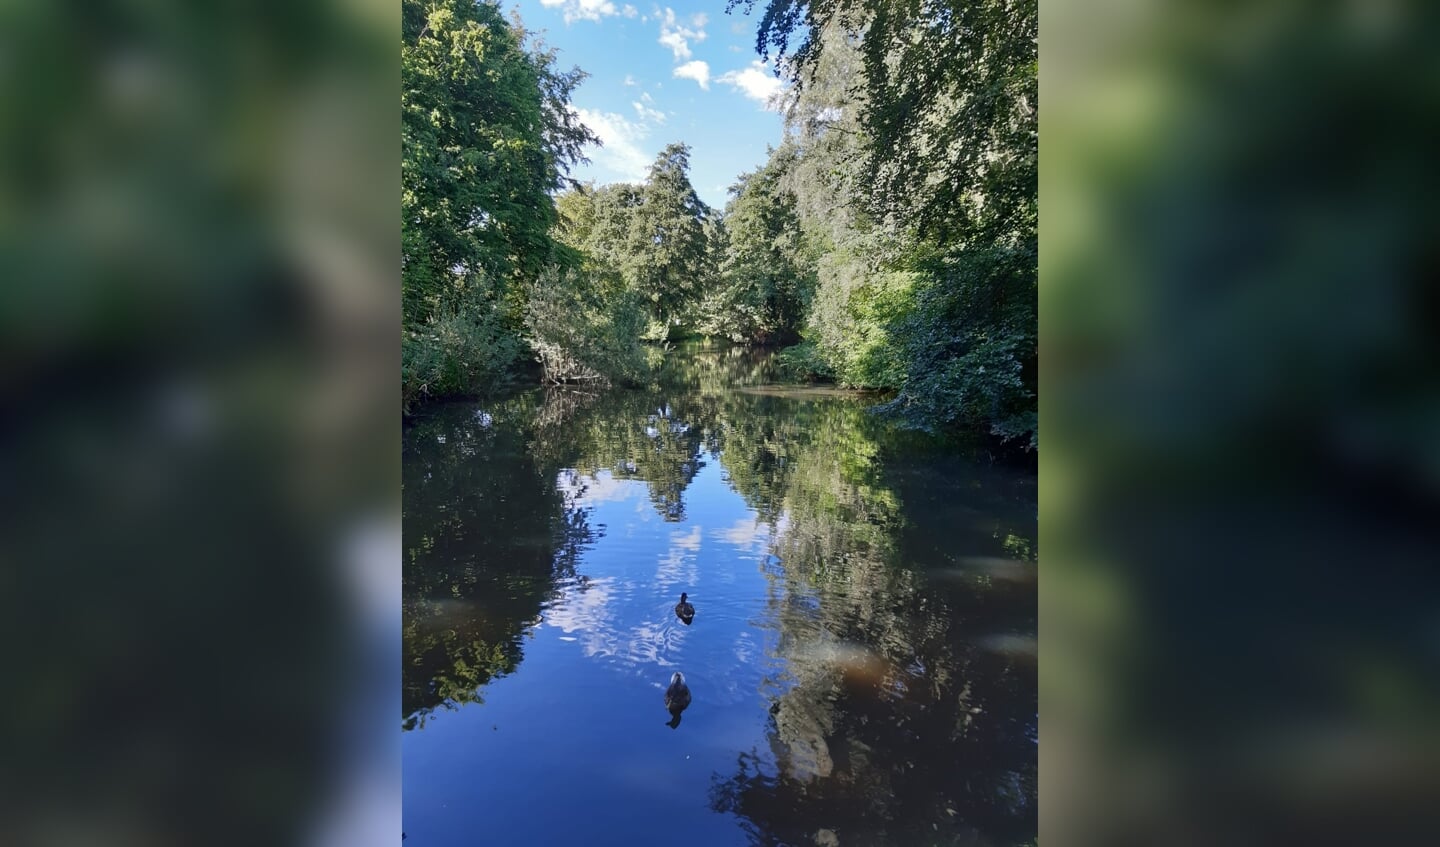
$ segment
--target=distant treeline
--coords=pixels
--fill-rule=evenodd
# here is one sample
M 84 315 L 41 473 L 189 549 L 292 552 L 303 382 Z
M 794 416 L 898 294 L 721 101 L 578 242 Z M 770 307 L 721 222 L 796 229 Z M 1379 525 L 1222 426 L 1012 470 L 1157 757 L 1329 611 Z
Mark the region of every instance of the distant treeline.
M 554 53 L 529 44 L 518 20 L 507 22 L 493 2 L 404 0 L 404 397 L 407 407 L 419 398 L 487 392 L 516 377 L 524 361 L 538 361 L 546 380 L 639 383 L 649 372 L 645 342 L 698 334 L 754 344 L 788 345 L 781 357 L 795 374 L 895 393 L 881 410 L 926 429 L 973 428 L 1028 447 L 1036 445 L 1037 14 L 1034 0 L 930 3 L 923 17 L 905 2 L 770 3 L 763 11 L 757 48 L 784 68 L 790 84 L 777 103 L 785 118 L 785 138 L 759 169 L 739 176 L 722 211 L 706 206 L 689 181 L 689 147 L 675 142 L 659 153 L 644 183 L 580 186 L 566 176 L 593 137 L 567 106 L 581 71 L 556 72 Z

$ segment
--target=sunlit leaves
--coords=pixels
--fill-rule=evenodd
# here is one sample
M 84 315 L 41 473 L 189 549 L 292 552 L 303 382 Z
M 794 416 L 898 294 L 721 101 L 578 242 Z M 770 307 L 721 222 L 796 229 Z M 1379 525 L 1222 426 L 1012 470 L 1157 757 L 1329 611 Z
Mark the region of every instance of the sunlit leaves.
M 757 46 L 762 54 L 777 56 L 793 84 L 787 105 L 787 139 L 797 153 L 785 183 L 794 195 L 802 230 L 820 247 L 815 296 L 805 317 L 807 346 L 788 360 L 816 363 L 846 384 L 898 389 L 898 397 L 884 408 L 918 427 L 979 429 L 1019 444 L 1035 447 L 1037 175 L 1037 12 L 1035 0 L 865 0 L 772 0 L 764 5 Z M 750 0 L 732 0 L 728 7 L 753 8 Z
M 662 150 L 651 167 L 646 182 L 640 185 L 615 184 L 597 188 L 578 188 L 560 196 L 559 204 L 563 213 L 555 232 L 558 239 L 582 253 L 587 267 L 599 273 L 618 276 L 644 304 L 654 333 L 666 337 L 673 326 L 687 315 L 713 271 L 711 244 L 716 238 L 712 210 L 700 200 L 689 179 L 689 147 L 675 142 Z
M 502 16 L 497 3 L 466 0 L 406 0 L 402 4 L 402 294 L 406 364 L 403 385 L 405 398 L 484 391 L 507 373 L 518 352 L 520 325 L 528 290 L 545 266 L 574 258 L 551 240 L 550 230 L 557 216 L 549 193 L 565 184 L 568 165 L 581 160 L 581 147 L 595 138 L 567 107 L 568 95 L 584 77 L 579 71 L 556 71 L 553 52 L 526 45 L 526 33 Z
M 563 184 L 568 165 L 580 159 L 580 147 L 594 138 L 565 106 L 571 90 L 584 78 L 581 72 L 556 72 L 553 52 L 525 47 L 526 34 L 503 18 L 496 3 L 455 0 L 407 0 L 402 5 L 402 207 L 403 283 L 406 324 L 425 322 L 480 271 L 495 284 L 494 296 L 515 301 L 553 255 L 549 232 L 555 217 L 550 192 Z
M 772 153 L 765 165 L 751 173 L 743 174 L 731 189 L 732 197 L 724 216 L 725 246 L 716 258 L 722 260 L 717 287 L 701 307 L 701 327 L 705 332 L 739 342 L 766 342 L 795 339 L 815 286 L 815 258 L 801 230 L 793 193 L 782 183 L 795 158 L 790 147 Z

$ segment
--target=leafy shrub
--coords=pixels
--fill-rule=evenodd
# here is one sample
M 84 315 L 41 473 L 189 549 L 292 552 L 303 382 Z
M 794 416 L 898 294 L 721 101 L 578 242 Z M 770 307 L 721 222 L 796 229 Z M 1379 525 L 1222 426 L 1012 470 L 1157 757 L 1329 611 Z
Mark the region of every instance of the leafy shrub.
M 913 312 L 896 330 L 898 356 L 905 364 L 902 391 L 885 408 L 912 424 L 926 428 L 955 425 L 984 429 L 1006 440 L 1036 446 L 1035 365 L 1035 255 L 1032 247 L 998 247 L 955 251 L 927 262 L 922 285 L 915 291 Z
M 492 392 L 508 383 L 522 350 L 519 340 L 506 324 L 500 311 L 480 295 L 472 295 L 453 305 L 442 307 L 430 321 L 417 327 L 406 327 L 402 337 L 402 403 L 405 411 L 422 399 L 450 396 L 468 396 Z
M 639 384 L 650 371 L 640 339 L 646 327 L 646 314 L 638 295 L 625 288 L 619 280 L 594 271 L 564 270 L 552 267 L 546 270 L 534 287 L 526 311 L 527 340 L 549 381 Z
M 897 331 L 910 316 L 914 308 L 913 293 L 917 274 L 891 271 L 874 274 L 869 280 L 852 291 L 847 305 L 853 331 L 848 343 L 835 352 L 841 381 L 848 385 L 871 388 L 893 387 L 901 384 L 905 378 L 906 360 L 896 338 Z
M 822 259 L 819 284 L 810 318 L 812 333 L 821 355 L 840 383 L 849 386 L 867 388 L 897 387 L 904 381 L 905 361 L 895 337 L 898 329 L 914 309 L 913 297 L 917 276 L 911 272 L 878 269 L 858 246 L 849 250 L 839 250 Z
M 777 360 L 784 373 L 793 378 L 809 380 L 833 380 L 835 375 L 833 370 L 823 357 L 814 341 L 808 339 L 796 345 L 781 350 L 777 355 Z

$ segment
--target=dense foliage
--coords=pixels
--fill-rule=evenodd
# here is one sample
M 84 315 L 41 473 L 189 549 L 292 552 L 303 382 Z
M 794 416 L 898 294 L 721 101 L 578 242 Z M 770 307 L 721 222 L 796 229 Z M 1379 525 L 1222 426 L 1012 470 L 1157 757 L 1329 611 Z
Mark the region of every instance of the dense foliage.
M 646 323 L 643 305 L 635 293 L 617 285 L 614 278 L 583 270 L 549 268 L 536 286 L 526 310 L 526 325 L 531 344 L 548 380 L 555 382 L 606 382 L 615 379 L 634 384 L 640 381 L 645 371 L 645 356 L 639 342 Z
M 581 160 L 581 146 L 596 140 L 568 107 L 569 94 L 584 76 L 577 70 L 557 72 L 553 53 L 526 47 L 523 29 L 503 17 L 496 3 L 467 0 L 403 0 L 402 9 L 402 211 L 403 393 L 407 403 L 416 397 L 486 391 L 505 380 L 524 349 L 523 332 L 527 300 L 543 269 L 568 258 L 557 250 L 550 231 L 557 217 L 550 193 L 564 185 L 567 166 Z
M 807 345 L 788 359 L 828 372 L 846 384 L 898 390 L 885 409 L 920 427 L 976 427 L 1035 446 L 1037 177 L 1036 173 L 1037 4 L 974 0 L 933 3 L 771 0 L 761 18 L 758 49 L 781 57 L 792 84 L 786 111 L 787 144 L 771 156 L 784 162 L 800 228 L 818 251 L 816 290 L 804 322 Z
M 751 173 L 741 174 L 724 213 L 723 241 L 716 245 L 719 262 L 719 284 L 705 300 L 700 311 L 700 329 L 707 334 L 725 337 L 735 342 L 795 341 L 796 331 L 802 324 L 814 290 L 815 258 L 800 227 L 793 193 L 782 185 L 794 161 L 792 147 L 774 151 L 768 163 Z
M 893 0 L 771 0 L 761 17 L 758 48 L 786 70 L 785 140 L 759 169 L 739 176 L 723 212 L 707 207 L 689 181 L 690 147 L 677 141 L 659 153 L 643 183 L 579 186 L 564 177 L 592 136 L 566 102 L 583 74 L 555 72 L 553 54 L 527 47 L 520 25 L 504 21 L 494 3 L 407 0 L 404 6 L 404 272 L 406 397 L 484 392 L 504 382 L 528 353 L 551 381 L 642 382 L 648 370 L 641 343 L 699 334 L 752 344 L 791 344 L 782 359 L 795 373 L 893 393 L 881 409 L 923 429 L 977 429 L 1032 448 L 1036 443 L 1036 5 L 1033 1 L 955 0 L 921 5 Z
M 643 185 L 613 184 L 599 188 L 580 187 L 559 197 L 562 219 L 557 231 L 558 238 L 581 253 L 590 271 L 619 280 L 619 287 L 643 303 L 648 321 L 645 336 L 659 341 L 669 337 L 676 328 L 690 320 L 696 300 L 713 267 L 712 243 L 719 240 L 714 212 L 698 196 L 689 179 L 689 146 L 672 142 L 657 156 Z

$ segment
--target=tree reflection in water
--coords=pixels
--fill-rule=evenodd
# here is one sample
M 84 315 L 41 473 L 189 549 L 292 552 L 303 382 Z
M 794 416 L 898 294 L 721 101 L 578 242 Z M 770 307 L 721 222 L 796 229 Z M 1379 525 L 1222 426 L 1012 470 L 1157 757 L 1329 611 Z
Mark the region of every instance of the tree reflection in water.
M 513 671 L 521 660 L 523 631 L 539 618 L 544 602 L 555 594 L 557 582 L 573 576 L 581 550 L 595 538 L 585 511 L 573 505 L 581 492 L 556 486 L 555 477 L 538 474 L 525 454 L 525 437 L 538 415 L 534 398 L 519 398 L 486 411 L 455 404 L 408 430 L 403 451 L 404 536 L 403 617 L 404 664 L 402 705 L 406 729 L 421 727 L 436 708 L 452 708 L 468 702 L 482 702 L 480 690 L 491 678 Z M 505 568 L 489 566 L 504 561 Z
M 768 588 L 758 626 L 774 661 L 760 688 L 771 700 L 764 747 L 739 753 L 733 772 L 713 775 L 711 807 L 740 816 L 754 840 L 763 843 L 955 843 L 1020 844 L 1035 838 L 1035 507 L 1033 477 L 993 471 L 924 436 L 896 432 L 853 398 L 795 397 L 783 389 L 742 390 L 776 381 L 770 357 L 739 349 L 668 357 L 652 385 L 643 390 L 587 394 L 530 392 L 485 408 L 463 403 L 437 410 L 407 432 L 405 456 L 405 715 L 407 728 L 420 727 L 435 709 L 479 700 L 486 682 L 519 666 L 525 636 L 560 592 L 583 582 L 583 551 L 601 535 L 582 503 L 587 479 L 643 480 L 653 512 L 666 522 L 686 520 L 685 493 L 702 468 L 715 463 L 755 515 L 755 547 Z
M 764 686 L 779 692 L 771 706 L 767 750 L 740 754 L 734 774 L 717 775 L 711 799 L 715 809 L 739 814 L 761 843 L 812 844 L 821 828 L 849 843 L 1024 843 L 1036 832 L 1036 679 L 1033 658 L 1013 645 L 1033 644 L 1035 605 L 1033 578 L 1034 507 L 1029 492 L 1019 491 L 1013 502 L 994 502 L 1005 488 L 974 479 L 975 467 L 937 450 L 931 462 L 888 463 L 884 450 L 896 440 L 856 404 L 798 403 L 793 413 L 753 416 L 761 430 L 727 440 L 724 460 L 739 493 L 774 526 L 783 514 L 785 530 L 769 542 L 771 592 L 764 625 L 772 630 L 782 673 Z M 992 550 L 992 569 L 1017 578 L 1001 579 L 963 563 L 956 551 Z

